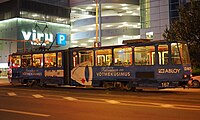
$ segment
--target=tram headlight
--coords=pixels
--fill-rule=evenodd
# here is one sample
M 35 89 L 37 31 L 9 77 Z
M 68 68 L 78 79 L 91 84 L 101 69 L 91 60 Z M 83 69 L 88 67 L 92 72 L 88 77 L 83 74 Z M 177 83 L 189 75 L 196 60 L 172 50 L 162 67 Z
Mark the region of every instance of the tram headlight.
M 192 76 L 194 75 L 190 74 L 190 78 L 194 77 Z
M 185 74 L 183 77 L 183 78 L 187 78 L 188 75 Z
M 190 78 L 194 77 L 193 76 L 191 73 L 190 75 L 184 74 L 183 77 L 183 79 Z

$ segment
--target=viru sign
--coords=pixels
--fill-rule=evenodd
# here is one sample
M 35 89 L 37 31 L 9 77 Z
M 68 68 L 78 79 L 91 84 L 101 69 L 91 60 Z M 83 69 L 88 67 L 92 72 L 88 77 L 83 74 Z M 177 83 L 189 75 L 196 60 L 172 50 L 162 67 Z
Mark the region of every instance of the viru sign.
M 53 42 L 53 34 L 52 33 L 48 33 L 47 35 L 47 33 L 43 34 L 44 33 L 39 33 L 35 30 L 32 30 L 32 32 L 29 32 L 21 31 L 22 35 L 25 41 L 26 40 L 34 40 L 39 39 L 40 44 L 32 42 L 30 43 L 33 45 L 41 45 L 41 40 L 43 39 L 44 40 L 48 40 L 49 42 Z

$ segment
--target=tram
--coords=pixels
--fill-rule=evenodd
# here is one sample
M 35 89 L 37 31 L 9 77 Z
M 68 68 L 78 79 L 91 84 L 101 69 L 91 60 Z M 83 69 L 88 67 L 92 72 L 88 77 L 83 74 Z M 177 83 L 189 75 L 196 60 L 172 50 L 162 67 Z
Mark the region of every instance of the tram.
M 18 53 L 14 53 L 9 56 L 9 66 L 10 64 L 9 79 L 11 84 L 22 84 L 31 85 L 35 84 L 40 85 L 45 85 L 52 84 L 59 85 L 80 86 L 97 87 L 114 88 L 118 88 L 128 90 L 132 90 L 138 87 L 172 88 L 186 85 L 189 80 L 191 76 L 191 65 L 188 50 L 187 44 L 182 41 L 168 41 L 160 40 L 162 41 L 127 42 L 123 45 L 109 46 L 100 47 L 84 48 L 80 47 L 65 49 L 67 50 L 43 51 L 30 52 Z

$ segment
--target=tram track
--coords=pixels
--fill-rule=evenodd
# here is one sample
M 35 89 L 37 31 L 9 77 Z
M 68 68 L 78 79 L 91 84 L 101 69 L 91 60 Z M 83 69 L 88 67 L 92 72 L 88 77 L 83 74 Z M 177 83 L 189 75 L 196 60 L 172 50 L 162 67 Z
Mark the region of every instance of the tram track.
M 164 91 L 151 91 L 143 92 L 145 91 L 139 92 L 134 92 L 116 91 L 98 90 L 79 89 L 67 88 L 38 88 L 18 87 L 0 87 L 0 96 L 9 96 L 9 92 L 11 94 L 16 94 L 16 96 L 25 97 L 29 97 L 35 94 L 38 94 L 46 97 L 51 99 L 51 98 L 55 99 L 60 98 L 58 99 L 63 98 L 67 96 L 80 99 L 92 100 L 93 99 L 108 99 L 124 101 L 131 101 L 146 102 L 153 101 L 161 103 L 166 103 L 168 104 L 176 102 L 177 103 L 186 103 L 189 105 L 196 104 L 194 105 L 199 105 L 200 103 L 200 98 L 198 93 L 188 93 L 178 91 L 178 92 L 172 91 L 174 92 Z
M 45 100 L 45 99 L 57 101 L 66 101 L 83 102 L 91 103 L 106 104 L 114 104 L 126 106 L 137 106 L 150 107 L 154 107 L 158 108 L 163 107 L 161 108 L 176 109 L 192 110 L 199 111 L 200 109 L 200 108 L 199 104 L 186 104 L 189 102 L 184 101 L 180 102 L 176 101 L 171 102 L 167 101 L 160 101 L 160 99 L 156 101 L 151 100 L 153 99 L 144 100 L 145 99 L 144 98 L 128 100 L 124 99 L 116 98 L 110 98 L 96 97 L 92 97 L 84 96 L 86 97 L 80 96 L 75 96 L 71 94 L 61 95 L 53 95 L 41 93 L 42 94 L 38 94 L 32 93 L 26 94 L 20 93 L 22 94 L 12 92 L 2 95 L 2 92 L 0 92 L 0 97 L 5 97 L 3 98 L 10 97 L 15 98 L 36 99 Z M 144 99 L 143 100 L 139 100 L 142 99 Z

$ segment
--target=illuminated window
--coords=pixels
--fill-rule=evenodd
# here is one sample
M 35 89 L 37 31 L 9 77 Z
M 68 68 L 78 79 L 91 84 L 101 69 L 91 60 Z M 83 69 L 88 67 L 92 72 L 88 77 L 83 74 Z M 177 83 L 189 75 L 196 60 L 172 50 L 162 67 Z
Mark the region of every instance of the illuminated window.
M 58 52 L 58 60 L 57 67 L 62 67 L 62 53 L 60 52 Z
M 40 68 L 43 67 L 43 54 L 33 54 L 33 66 L 36 67 Z
M 188 49 L 187 44 L 179 44 L 180 51 L 181 55 L 182 64 L 190 64 L 190 59 Z
M 160 65 L 164 65 L 168 64 L 169 60 L 168 62 L 169 55 L 168 57 L 168 45 L 159 45 L 158 48 L 159 62 Z
M 94 57 L 93 53 L 95 53 L 91 50 L 86 50 L 88 51 L 80 51 L 79 54 L 79 64 L 82 66 L 88 66 L 86 65 L 90 66 L 93 66 L 94 64 Z
M 56 53 L 46 53 L 44 54 L 45 62 L 45 67 L 56 67 Z
M 26 68 L 27 67 L 31 67 L 32 65 L 32 60 L 31 55 L 22 55 L 22 67 Z
M 110 66 L 112 62 L 112 50 L 110 49 L 103 49 L 101 50 L 97 50 L 95 51 L 96 57 L 96 66 Z
M 21 65 L 21 56 L 19 55 L 15 55 L 17 56 L 13 56 L 12 59 L 12 66 L 16 68 L 16 67 L 20 67 Z
M 155 47 L 153 46 L 143 46 L 141 47 L 135 47 L 135 65 L 154 65 L 155 63 Z
M 172 43 L 171 45 L 172 55 L 172 64 L 181 64 L 181 60 L 182 62 L 182 64 L 190 64 L 190 60 L 189 55 L 187 44 L 176 43 Z
M 132 48 L 130 47 L 124 47 L 122 48 L 115 48 L 114 51 L 114 64 L 118 66 L 123 66 L 121 65 L 125 66 L 132 65 Z
M 172 64 L 181 64 L 180 55 L 179 50 L 180 52 L 179 48 L 179 46 L 180 48 L 179 43 L 172 43 L 171 46 L 171 56 Z
M 73 66 L 74 68 L 77 64 L 78 66 L 78 57 L 77 52 L 73 52 Z

